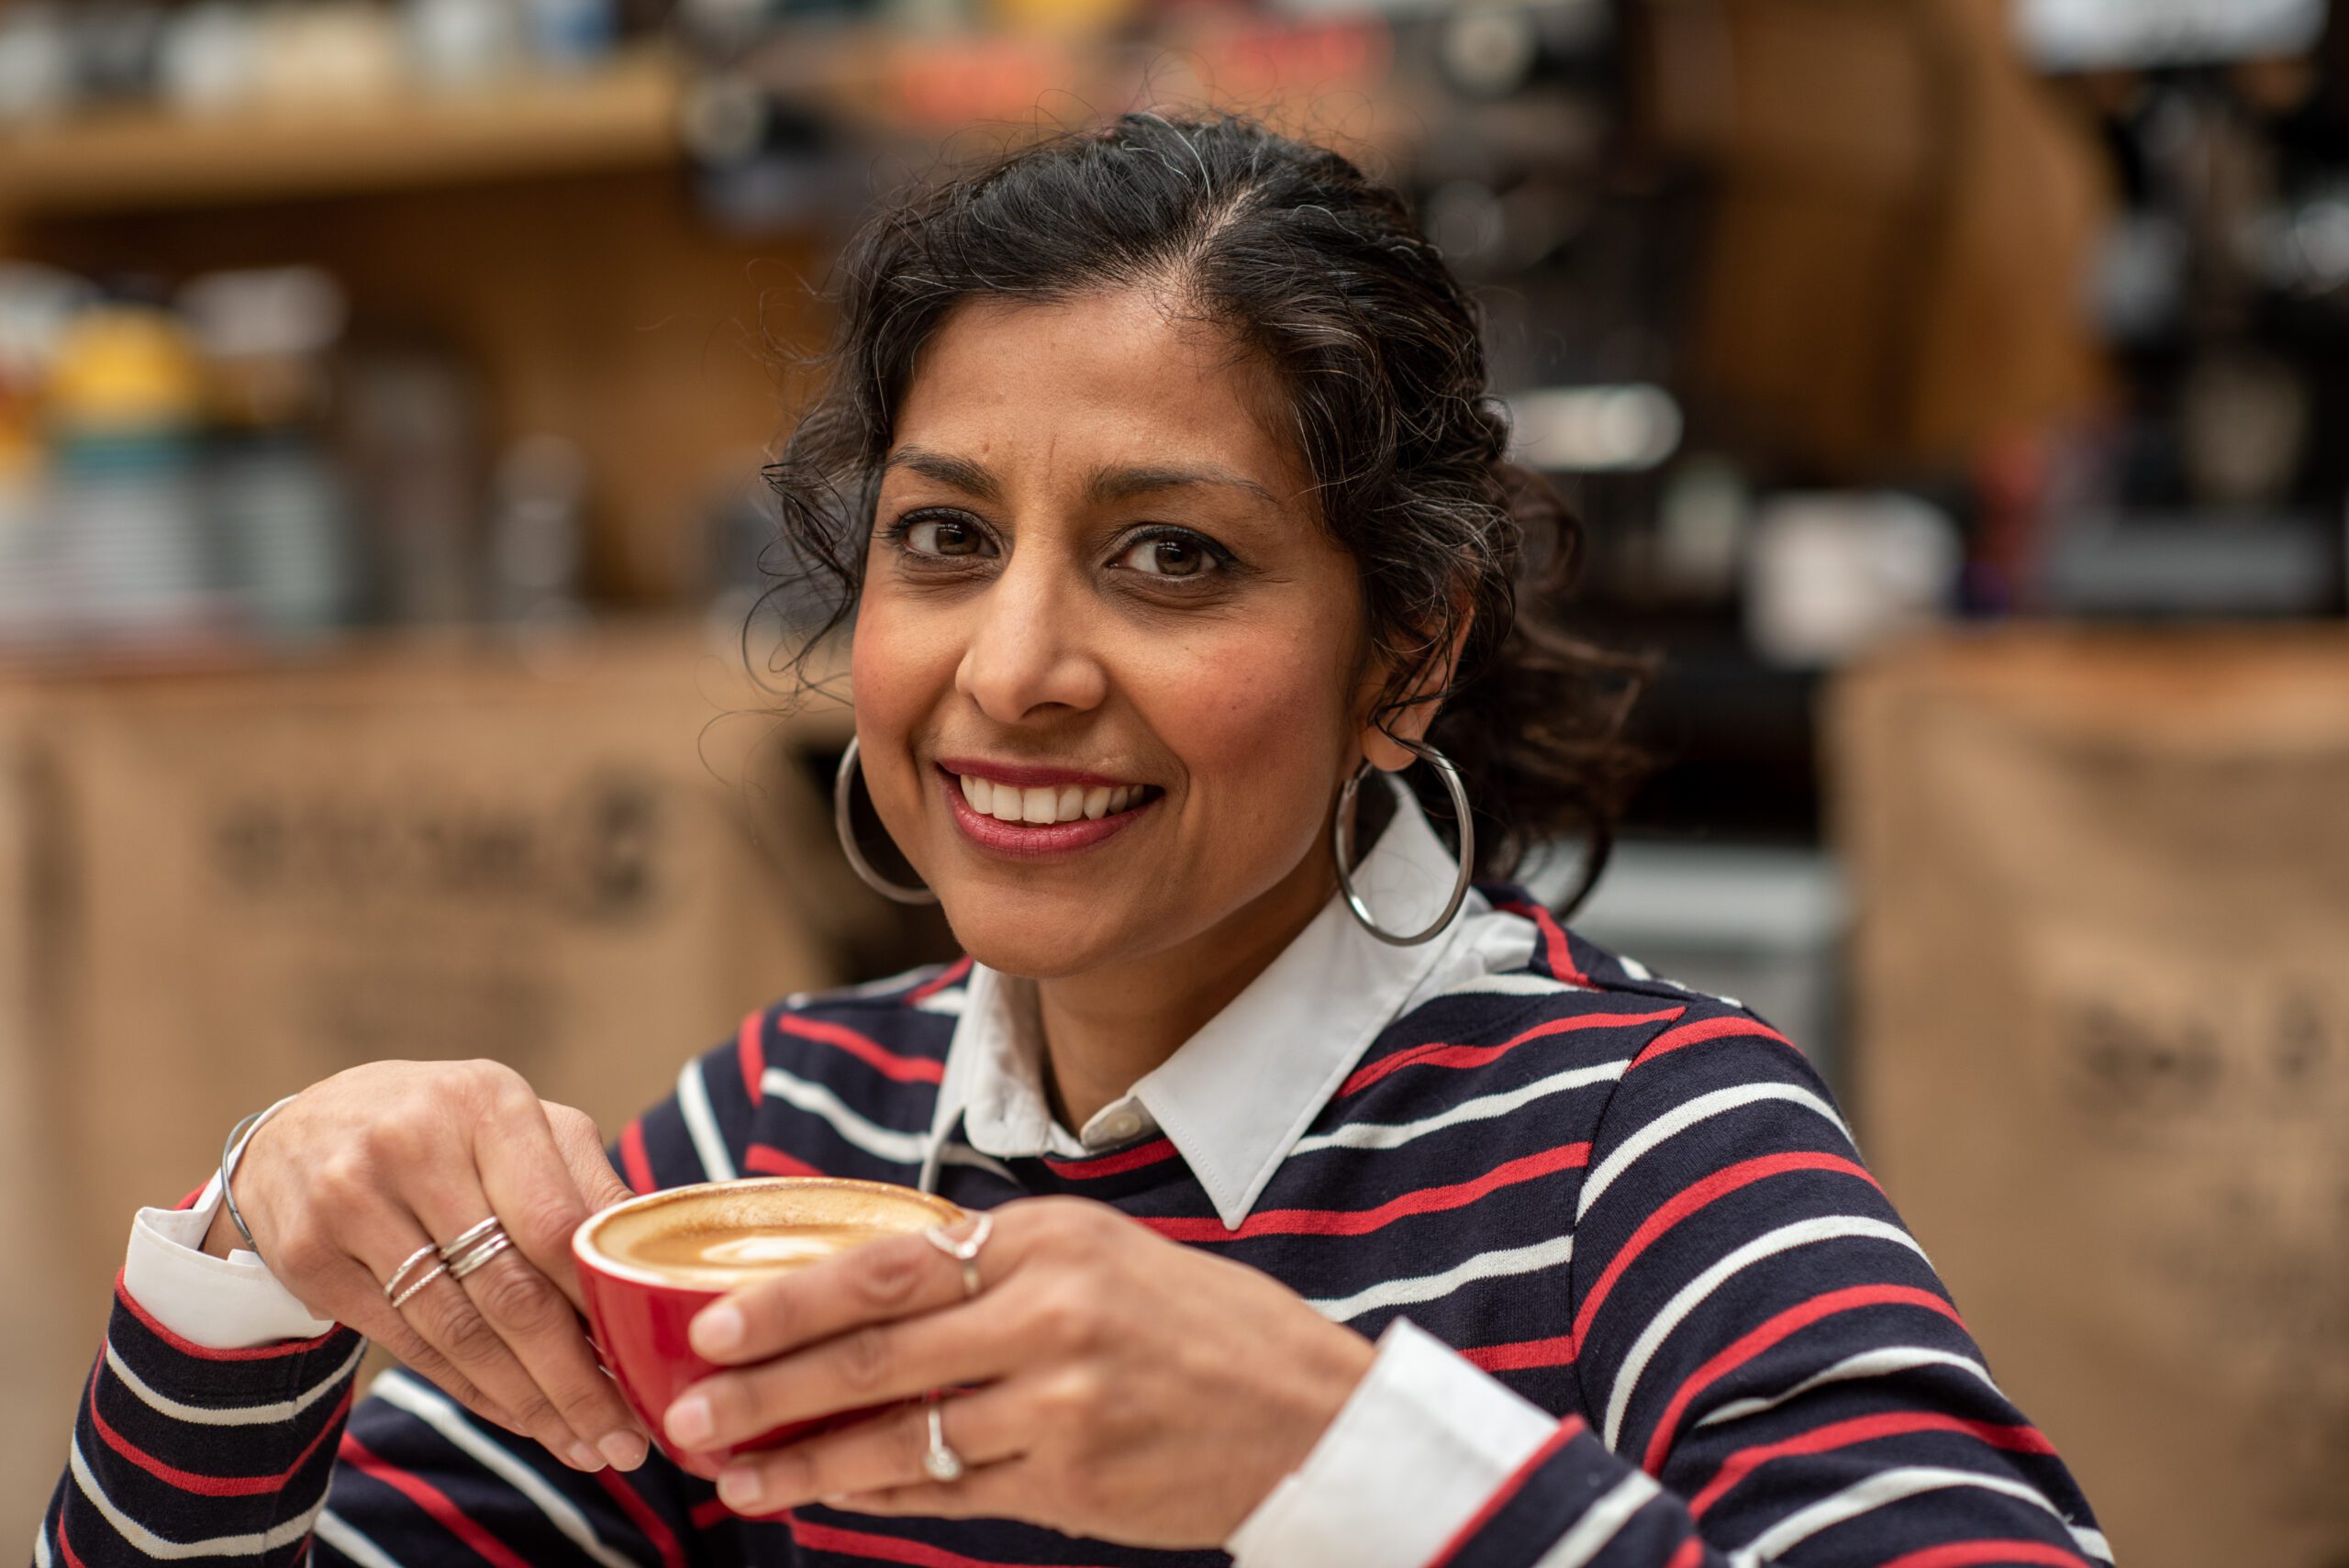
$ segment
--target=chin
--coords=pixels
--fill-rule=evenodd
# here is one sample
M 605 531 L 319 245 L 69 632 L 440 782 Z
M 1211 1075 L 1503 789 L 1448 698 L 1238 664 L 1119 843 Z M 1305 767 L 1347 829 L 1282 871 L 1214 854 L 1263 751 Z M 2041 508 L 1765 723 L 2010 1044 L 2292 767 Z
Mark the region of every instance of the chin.
M 1009 898 L 974 891 L 963 896 L 943 895 L 941 904 L 961 947 L 978 962 L 1000 973 L 1032 980 L 1052 980 L 1086 973 L 1113 961 L 1123 946 L 1110 928 L 1098 897 L 1032 896 Z

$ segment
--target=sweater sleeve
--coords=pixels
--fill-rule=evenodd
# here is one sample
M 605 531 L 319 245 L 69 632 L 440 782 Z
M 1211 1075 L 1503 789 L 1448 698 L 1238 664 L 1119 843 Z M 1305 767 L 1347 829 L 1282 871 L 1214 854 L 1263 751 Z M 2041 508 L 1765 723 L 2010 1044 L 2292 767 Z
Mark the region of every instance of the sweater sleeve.
M 398 1562 L 487 1563 L 507 1568 L 680 1562 L 697 1487 L 658 1454 L 634 1474 L 574 1473 L 530 1442 L 480 1421 L 420 1378 L 387 1372 L 353 1412 L 352 1395 L 364 1343 L 340 1327 L 315 1338 L 226 1350 L 199 1344 L 170 1329 L 118 1283 L 106 1340 L 79 1402 L 67 1464 L 34 1545 L 34 1564 L 103 1568 L 187 1559 L 275 1565 L 311 1562 L 373 1568 Z M 639 1188 L 699 1180 L 715 1162 L 740 1159 L 754 1111 L 731 1042 L 686 1065 L 675 1094 L 629 1124 L 617 1150 L 623 1173 Z
M 1442 1568 L 1680 1568 L 1778 1561 L 1826 1568 L 1929 1563 L 2099 1564 L 2111 1560 L 2086 1503 L 2050 1444 L 2001 1394 L 1932 1266 L 1862 1162 L 1826 1089 L 1798 1052 L 1747 1013 L 1694 1009 L 1648 1043 L 1625 1073 L 1600 1122 L 1575 1219 L 1572 1331 L 1584 1409 L 1564 1421 L 1435 1559 Z

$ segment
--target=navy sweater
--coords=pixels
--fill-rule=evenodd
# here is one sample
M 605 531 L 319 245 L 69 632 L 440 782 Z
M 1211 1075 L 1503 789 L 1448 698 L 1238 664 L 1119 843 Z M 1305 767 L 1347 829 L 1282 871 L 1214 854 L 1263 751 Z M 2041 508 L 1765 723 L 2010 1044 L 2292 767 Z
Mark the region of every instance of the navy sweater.
M 1163 1234 L 1260 1268 L 1366 1335 L 1403 1314 L 1558 1418 L 1553 1439 L 1490 1499 L 1438 1559 L 1452 1568 L 1682 1568 L 1756 1561 L 1896 1568 L 2109 1562 L 2086 1503 L 2049 1444 L 1999 1393 L 1937 1275 L 1860 1161 L 1824 1087 L 1799 1052 L 1747 1011 L 1645 976 L 1518 903 L 1542 929 L 1534 961 L 1515 983 L 1442 994 L 1394 1021 L 1366 1051 L 1237 1230 L 1227 1230 L 1172 1144 L 1159 1137 L 1081 1160 L 946 1160 L 940 1190 L 974 1209 L 1050 1193 L 1103 1201 Z M 659 1455 L 637 1473 L 579 1474 L 396 1371 L 353 1409 L 354 1335 L 225 1352 L 179 1340 L 119 1291 L 34 1562 L 89 1565 L 221 1559 L 358 1565 L 734 1564 L 1087 1565 L 1223 1562 L 1223 1555 L 1130 1550 L 1006 1521 L 876 1520 L 811 1506 L 777 1523 L 741 1520 Z M 924 1154 L 964 964 L 758 1013 L 618 1140 L 619 1166 L 638 1190 L 704 1180 L 716 1145 L 734 1172 L 822 1173 L 912 1183 Z

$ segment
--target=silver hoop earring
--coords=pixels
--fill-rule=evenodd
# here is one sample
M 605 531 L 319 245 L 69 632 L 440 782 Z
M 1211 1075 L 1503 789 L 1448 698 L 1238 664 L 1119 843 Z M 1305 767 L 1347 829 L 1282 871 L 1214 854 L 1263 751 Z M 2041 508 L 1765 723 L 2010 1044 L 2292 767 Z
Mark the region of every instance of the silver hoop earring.
M 1433 922 L 1416 933 L 1399 936 L 1380 927 L 1353 886 L 1347 853 L 1347 830 L 1361 783 L 1376 770 L 1367 760 L 1344 784 L 1340 795 L 1332 830 L 1332 853 L 1341 890 L 1353 915 L 1370 934 L 1386 944 L 1401 947 L 1419 945 L 1432 940 L 1449 925 L 1464 903 L 1473 878 L 1475 839 L 1471 809 L 1464 785 L 1455 766 L 1433 747 L 1416 742 L 1397 742 L 1437 770 L 1451 797 L 1460 841 L 1460 868 L 1449 899 Z M 1385 774 L 1401 806 L 1416 803 L 1397 774 Z
M 833 799 L 836 833 L 850 868 L 870 888 L 894 902 L 908 905 L 937 904 L 937 895 L 926 886 L 910 887 L 890 882 L 872 866 L 857 845 L 852 828 L 851 806 L 852 784 L 859 769 L 859 742 L 852 735 L 842 756 L 836 774 Z

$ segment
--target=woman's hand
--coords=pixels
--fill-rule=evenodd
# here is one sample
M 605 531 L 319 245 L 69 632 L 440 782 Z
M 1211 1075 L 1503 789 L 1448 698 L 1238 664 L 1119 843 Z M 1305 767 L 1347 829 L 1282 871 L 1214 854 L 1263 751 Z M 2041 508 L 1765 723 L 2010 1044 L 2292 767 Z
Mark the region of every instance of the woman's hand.
M 818 1500 L 874 1514 L 1012 1518 L 1097 1538 L 1160 1548 L 1217 1548 L 1311 1450 L 1375 1360 L 1370 1341 L 1330 1321 L 1266 1274 L 1163 1240 L 1107 1206 L 1056 1196 L 1003 1207 L 978 1259 L 982 1293 L 966 1301 L 961 1266 L 920 1236 L 872 1243 L 823 1263 L 745 1287 L 701 1312 L 691 1329 L 695 1350 L 731 1370 L 691 1388 L 666 1414 L 667 1435 L 683 1448 L 707 1448 L 748 1439 L 783 1422 L 965 1387 L 941 1406 L 943 1436 L 969 1470 L 950 1485 L 927 1480 L 928 1410 L 913 1405 L 738 1462 L 720 1478 L 720 1496 L 740 1512 L 764 1514 Z
M 607 1161 L 600 1136 L 585 1113 L 541 1102 L 520 1075 L 496 1062 L 388 1062 L 356 1067 L 306 1090 L 253 1134 L 232 1178 L 238 1205 L 273 1275 L 313 1313 L 358 1329 L 485 1418 L 536 1440 L 577 1469 L 631 1468 L 645 1458 L 646 1440 L 586 1341 L 575 1308 L 581 1298 L 569 1243 L 574 1228 L 596 1209 L 630 1195 Z M 458 1282 L 444 1272 L 394 1310 L 383 1285 L 419 1248 L 451 1241 L 493 1215 L 514 1243 Z M 236 1240 L 224 1208 L 205 1245 L 218 1254 Z

